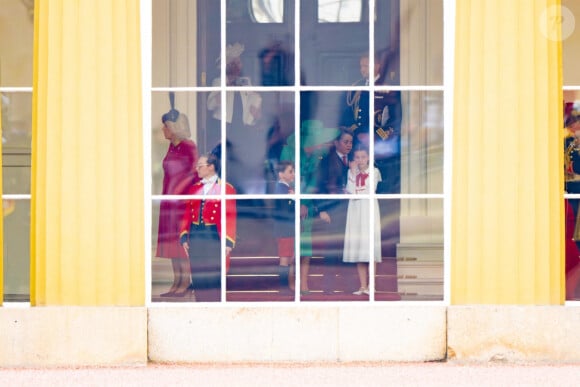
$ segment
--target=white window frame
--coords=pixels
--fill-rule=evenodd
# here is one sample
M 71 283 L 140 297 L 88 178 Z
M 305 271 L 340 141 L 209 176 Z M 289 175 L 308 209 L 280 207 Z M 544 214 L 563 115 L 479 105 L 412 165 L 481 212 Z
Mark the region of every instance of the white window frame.
M 382 305 L 449 305 L 450 300 L 451 192 L 453 113 L 453 96 L 455 29 L 455 0 L 443 0 L 443 86 L 407 86 L 387 87 L 391 90 L 410 91 L 443 91 L 444 117 L 443 194 L 399 194 L 393 195 L 375 194 L 378 199 L 442 199 L 444 210 L 443 222 L 444 232 L 444 275 L 443 279 L 444 295 L 442 301 L 375 301 L 373 296 L 369 297 L 369 301 L 346 303 L 352 305 L 371 307 L 378 302 Z M 142 74 L 143 127 L 144 181 L 144 203 L 145 279 L 146 307 L 225 307 L 238 306 L 259 308 L 276 306 L 285 307 L 291 305 L 314 306 L 328 306 L 345 305 L 345 301 L 301 301 L 299 296 L 292 302 L 229 302 L 225 300 L 226 281 L 222 281 L 222 300 L 218 302 L 199 303 L 191 302 L 152 302 L 152 241 L 151 237 L 152 223 L 152 203 L 151 138 L 150 134 L 151 122 L 151 95 L 153 91 L 169 90 L 166 88 L 152 88 L 152 4 L 152 0 L 141 0 Z M 252 88 L 261 91 L 293 91 L 295 95 L 295 120 L 299 122 L 300 91 L 309 90 L 319 90 L 323 91 L 344 90 L 344 87 L 305 87 L 297 83 L 293 86 L 280 88 L 274 87 Z M 295 79 L 300 80 L 300 38 L 295 40 Z M 221 23 L 221 57 L 225 56 L 226 23 Z M 369 0 L 369 20 L 374 20 L 375 0 Z M 321 198 L 320 195 L 301 195 L 297 190 L 296 199 Z M 369 42 L 374 42 L 374 23 L 369 23 Z M 222 239 L 222 278 L 225 279 L 224 267 L 225 245 Z M 226 0 L 221 0 L 221 21 L 225 20 Z M 188 91 L 198 91 L 208 89 L 200 87 L 181 88 L 171 90 Z M 369 55 L 370 73 L 373 73 L 374 54 L 371 49 Z M 374 267 L 370 264 L 370 287 L 374 288 Z M 295 17 L 295 36 L 300 36 L 299 17 Z M 250 197 L 275 199 L 277 195 L 253 195 Z M 295 0 L 295 15 L 300 15 L 300 0 Z M 225 120 L 222 120 L 222 138 L 225 138 Z M 225 65 L 221 69 L 222 83 L 225 79 Z M 249 198 L 249 195 L 236 195 L 231 198 Z M 300 155 L 297 151 L 296 165 L 300 165 Z M 300 144 L 299 131 L 296 135 L 296 145 Z M 349 195 L 340 195 L 335 198 L 348 199 Z M 225 208 L 222 208 L 222 221 L 225 221 Z M 296 238 L 296 251 L 299 251 L 299 238 Z M 299 259 L 296 263 L 296 272 L 299 272 Z M 371 102 L 375 90 L 370 89 Z M 222 93 L 222 103 L 225 103 L 225 93 Z M 300 171 L 297 167 L 296 174 L 299 180 Z M 371 225 L 375 215 L 371 212 Z M 297 222 L 296 231 L 299 236 L 299 226 Z M 369 152 L 373 154 L 372 141 Z M 222 185 L 222 195 L 226 192 Z M 298 281 L 295 289 L 299 289 Z

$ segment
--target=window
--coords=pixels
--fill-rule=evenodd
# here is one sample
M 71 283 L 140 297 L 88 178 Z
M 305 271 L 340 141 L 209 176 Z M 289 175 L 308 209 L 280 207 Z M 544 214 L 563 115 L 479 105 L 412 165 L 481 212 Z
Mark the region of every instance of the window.
M 362 0 L 318 0 L 318 19 L 319 23 L 337 23 L 358 22 L 361 20 L 362 8 Z
M 151 109 L 152 235 L 152 302 L 278 302 L 426 300 L 443 300 L 443 222 L 444 202 L 443 165 L 445 129 L 443 123 L 443 2 L 418 0 L 334 1 L 215 1 L 153 0 L 153 43 Z M 352 160 L 351 184 L 348 179 L 348 167 L 337 163 L 335 148 Z M 229 184 L 213 185 L 214 173 Z M 179 242 L 189 242 L 189 260 Z M 339 175 L 323 174 L 323 170 L 340 169 Z M 187 291 L 192 271 L 194 292 Z M 220 230 L 213 223 L 221 216 Z M 230 255 L 228 246 L 236 240 Z
M 284 1 L 272 0 L 253 0 L 251 4 L 251 8 L 254 19 L 257 23 L 282 23 L 284 19 Z
M 566 280 L 566 300 L 580 299 L 580 291 L 577 286 L 580 281 L 580 264 L 578 258 L 578 246 L 580 246 L 579 208 L 580 196 L 580 148 L 578 144 L 580 133 L 580 76 L 577 66 L 579 58 L 578 54 L 580 46 L 580 32 L 574 28 L 575 22 L 580 14 L 580 3 L 572 1 L 562 1 L 562 21 L 564 94 L 564 112 L 565 138 L 564 142 L 565 162 L 565 211 L 566 258 L 565 262 Z
M 6 0 L 0 8 L 0 89 L 0 104 L 2 108 L 2 156 L 3 178 L 2 197 L 4 212 L 4 301 L 29 301 L 29 265 L 30 189 L 32 98 L 33 10 L 31 2 L 15 0 Z

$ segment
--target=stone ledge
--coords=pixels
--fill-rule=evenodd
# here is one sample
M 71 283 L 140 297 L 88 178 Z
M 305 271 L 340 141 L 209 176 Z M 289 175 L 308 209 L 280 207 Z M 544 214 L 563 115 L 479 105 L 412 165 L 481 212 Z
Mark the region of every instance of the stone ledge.
M 580 306 L 493 306 L 476 305 L 472 306 L 449 306 L 447 310 L 448 360 L 486 362 L 490 361 L 513 362 L 559 362 L 563 363 L 580 361 Z
M 157 362 L 290 362 L 381 361 L 424 361 L 444 359 L 446 351 L 446 306 L 368 305 L 277 307 L 259 307 L 189 308 L 169 307 L 149 309 L 149 360 Z
M 0 307 L 0 367 L 34 367 L 132 365 L 147 364 L 147 309 L 143 307 L 81 307 L 61 306 L 55 307 L 12 308 L 8 307 Z

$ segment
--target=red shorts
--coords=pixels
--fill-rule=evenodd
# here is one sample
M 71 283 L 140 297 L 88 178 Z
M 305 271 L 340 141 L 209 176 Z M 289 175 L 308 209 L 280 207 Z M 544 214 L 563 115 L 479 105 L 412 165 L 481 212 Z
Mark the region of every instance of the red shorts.
M 294 257 L 295 245 L 295 238 L 293 237 L 290 237 L 286 238 L 278 238 L 278 256 L 281 257 Z

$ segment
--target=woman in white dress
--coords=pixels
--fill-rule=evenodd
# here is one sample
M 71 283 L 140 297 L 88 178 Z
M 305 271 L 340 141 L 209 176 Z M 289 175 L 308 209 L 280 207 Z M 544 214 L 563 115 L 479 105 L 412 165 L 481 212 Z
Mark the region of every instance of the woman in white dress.
M 370 211 L 369 198 L 350 199 L 348 205 L 343 258 L 343 262 L 356 263 L 360 284 L 359 290 L 355 291 L 355 295 L 369 294 L 369 263 L 371 254 L 369 242 L 370 235 L 374 235 L 374 262 L 381 262 L 381 251 L 380 218 L 378 202 L 376 198 L 372 200 L 374 211 L 374 229 L 371 233 L 369 226 Z M 370 185 L 371 180 L 369 174 L 369 150 L 361 146 L 354 150 L 354 158 L 349 164 L 348 179 L 346 188 L 347 194 L 369 194 L 376 191 L 377 183 L 382 180 L 379 170 L 374 167 L 374 186 L 372 192 Z

